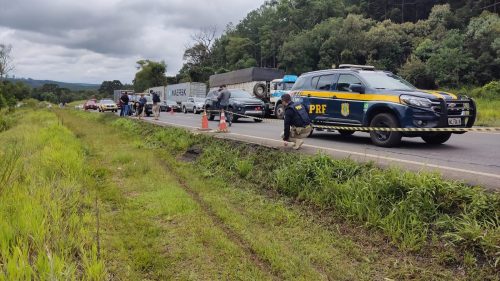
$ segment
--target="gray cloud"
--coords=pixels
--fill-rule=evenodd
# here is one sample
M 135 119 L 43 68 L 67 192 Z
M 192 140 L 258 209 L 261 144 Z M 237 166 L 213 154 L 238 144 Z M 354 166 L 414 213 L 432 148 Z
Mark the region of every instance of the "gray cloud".
M 190 42 L 190 35 L 200 28 L 215 24 L 221 32 L 228 22 L 238 22 L 251 10 L 256 8 L 262 3 L 251 0 L 214 0 L 210 1 L 194 0 L 88 0 L 84 1 L 58 0 L 0 0 L 0 43 L 12 44 L 17 76 L 70 81 L 95 82 L 117 78 L 129 83 L 135 74 L 134 61 L 144 58 L 167 61 L 169 74 L 175 74 L 182 65 L 182 57 L 184 46 Z

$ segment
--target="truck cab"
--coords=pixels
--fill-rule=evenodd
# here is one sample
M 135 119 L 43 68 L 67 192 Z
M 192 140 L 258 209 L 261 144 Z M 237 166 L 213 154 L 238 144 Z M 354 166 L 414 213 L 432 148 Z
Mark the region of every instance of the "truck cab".
M 346 130 L 338 130 L 343 135 L 350 135 L 356 131 L 356 127 L 397 128 L 411 129 L 404 131 L 370 131 L 371 140 L 376 146 L 389 147 L 400 145 L 402 137 L 420 137 L 429 144 L 440 144 L 446 142 L 452 134 L 451 132 L 438 132 L 431 129 L 448 127 L 455 128 L 469 128 L 473 126 L 476 118 L 476 105 L 473 99 L 466 96 L 459 96 L 443 91 L 432 91 L 418 89 L 402 78 L 388 71 L 376 70 L 371 66 L 341 65 L 339 69 L 323 70 L 302 74 L 296 82 L 291 93 L 296 101 L 303 103 L 308 109 L 313 125 L 325 128 L 332 126 L 353 127 Z
M 284 106 L 282 105 L 281 96 L 286 93 L 289 93 L 296 81 L 298 77 L 295 75 L 286 75 L 280 79 L 275 79 L 270 82 L 270 108 L 275 116 L 275 117 L 279 119 L 283 119 L 284 115 Z

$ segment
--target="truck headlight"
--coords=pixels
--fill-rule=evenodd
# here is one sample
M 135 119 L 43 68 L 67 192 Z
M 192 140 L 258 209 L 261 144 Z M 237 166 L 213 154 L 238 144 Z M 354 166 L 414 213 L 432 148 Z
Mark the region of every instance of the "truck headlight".
M 426 98 L 419 97 L 407 95 L 401 95 L 400 97 L 400 101 L 405 104 L 418 107 L 426 108 L 430 108 L 432 105 L 432 101 Z

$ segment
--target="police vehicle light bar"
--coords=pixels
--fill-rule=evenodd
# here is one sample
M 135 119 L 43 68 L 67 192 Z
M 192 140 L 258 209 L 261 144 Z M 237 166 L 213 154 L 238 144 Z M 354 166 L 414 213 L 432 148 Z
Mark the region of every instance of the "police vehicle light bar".
M 373 66 L 365 65 L 361 65 L 345 64 L 341 64 L 340 66 L 339 64 L 339 69 L 352 69 L 369 70 L 375 70 L 375 67 Z

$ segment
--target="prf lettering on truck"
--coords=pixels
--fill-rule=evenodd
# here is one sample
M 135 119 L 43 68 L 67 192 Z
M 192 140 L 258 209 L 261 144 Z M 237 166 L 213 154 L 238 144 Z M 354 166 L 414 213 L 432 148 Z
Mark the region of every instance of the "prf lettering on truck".
M 314 114 L 312 113 L 319 114 L 326 114 L 327 105 L 325 104 L 312 104 L 310 105 L 309 106 L 309 114 Z

